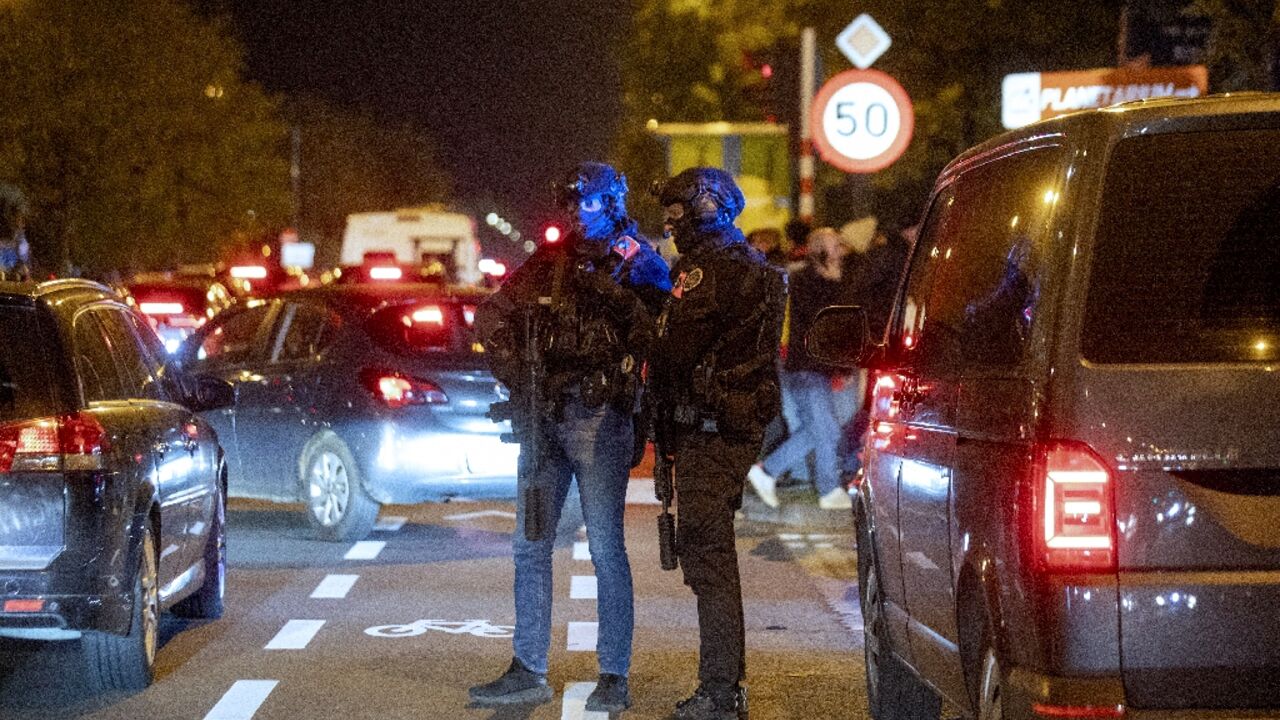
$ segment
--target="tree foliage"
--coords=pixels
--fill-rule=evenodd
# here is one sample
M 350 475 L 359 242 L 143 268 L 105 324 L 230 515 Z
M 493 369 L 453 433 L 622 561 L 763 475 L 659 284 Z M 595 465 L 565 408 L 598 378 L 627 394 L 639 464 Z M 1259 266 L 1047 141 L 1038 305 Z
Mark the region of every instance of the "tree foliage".
M 14 0 L 0 12 L 0 179 L 24 190 L 31 204 L 30 231 L 40 261 L 47 267 L 69 264 L 91 270 L 155 267 L 182 261 L 210 260 L 235 232 L 275 226 L 287 221 L 289 206 L 287 135 L 273 103 L 259 88 L 242 80 L 241 51 L 221 23 L 198 16 L 183 0 L 122 0 L 118 2 Z
M 1077 69 L 1112 65 L 1114 61 L 1121 0 L 922 0 L 906 3 L 895 0 L 861 0 L 853 5 L 835 0 L 780 0 L 776 2 L 737 0 L 634 0 L 636 25 L 624 66 L 626 115 L 620 150 L 625 163 L 641 166 L 654 164 L 652 140 L 644 140 L 643 125 L 650 117 L 665 121 L 758 121 L 764 119 L 763 103 L 771 99 L 757 87 L 764 81 L 753 58 L 763 56 L 786 61 L 799 55 L 798 33 L 803 26 L 815 26 L 825 77 L 851 66 L 835 47 L 834 37 L 861 12 L 870 13 L 893 38 L 893 46 L 874 66 L 898 78 L 913 99 L 916 113 L 915 137 L 904 158 L 875 178 L 876 184 L 890 192 L 921 192 L 947 161 L 962 150 L 1000 132 L 1000 83 L 1005 74 L 1022 71 Z M 843 175 L 826 167 L 819 181 L 829 185 L 843 182 Z
M 1205 62 L 1210 67 L 1210 87 L 1217 91 L 1265 90 L 1275 88 L 1280 79 L 1280 0 L 1193 0 L 1187 12 L 1209 19 L 1212 26 Z

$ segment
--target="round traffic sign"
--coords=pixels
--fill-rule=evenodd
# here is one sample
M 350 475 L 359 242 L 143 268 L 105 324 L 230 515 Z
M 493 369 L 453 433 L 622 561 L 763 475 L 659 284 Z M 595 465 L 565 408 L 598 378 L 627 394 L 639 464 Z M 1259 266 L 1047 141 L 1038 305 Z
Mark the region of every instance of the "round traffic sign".
M 811 129 L 815 144 L 824 160 L 842 170 L 852 173 L 871 173 L 888 167 L 901 156 L 910 142 L 914 126 L 914 116 L 912 104 L 904 88 L 891 76 L 877 70 L 849 70 L 836 75 L 822 86 L 814 100 Z

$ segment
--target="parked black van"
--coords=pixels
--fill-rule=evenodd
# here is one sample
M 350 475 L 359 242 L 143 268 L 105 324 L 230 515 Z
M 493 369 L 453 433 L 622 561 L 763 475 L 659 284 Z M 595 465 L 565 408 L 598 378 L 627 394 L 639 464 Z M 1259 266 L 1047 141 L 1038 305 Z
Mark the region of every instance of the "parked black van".
M 232 403 L 233 388 L 220 380 L 181 375 L 167 362 L 165 349 L 145 318 L 107 287 L 82 280 L 56 280 L 43 283 L 0 283 L 0 653 L 9 641 L 80 641 L 87 682 L 97 690 L 139 690 L 151 682 L 159 639 L 159 615 L 164 609 L 186 618 L 216 618 L 222 614 L 226 571 L 225 518 L 226 472 L 217 435 L 196 413 Z
M 952 161 L 937 183 L 882 345 L 872 343 L 860 311 L 827 309 L 809 339 L 829 359 L 861 358 L 875 372 L 872 417 L 855 509 L 869 696 L 874 718 L 937 718 L 942 697 L 978 718 L 1280 716 L 1280 237 L 1280 95 L 1248 95 L 1142 102 L 1050 120 L 994 139 Z

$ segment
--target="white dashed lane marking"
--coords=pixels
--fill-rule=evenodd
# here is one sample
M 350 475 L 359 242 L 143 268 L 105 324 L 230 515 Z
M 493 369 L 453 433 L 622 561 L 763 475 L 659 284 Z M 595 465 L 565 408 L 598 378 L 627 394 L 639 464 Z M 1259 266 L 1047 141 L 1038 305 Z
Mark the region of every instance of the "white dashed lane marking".
M 655 498 L 654 481 L 652 478 L 639 478 L 628 481 L 626 501 L 627 505 L 658 505 L 661 503 Z
M 567 636 L 568 636 L 567 651 L 573 651 L 593 652 L 596 650 L 598 635 L 598 622 L 569 622 Z
M 396 532 L 403 528 L 407 521 L 407 517 L 393 516 L 388 516 L 379 519 L 373 529 L 377 531 Z
M 585 710 L 585 704 L 587 699 L 596 686 L 595 682 L 580 682 L 567 684 L 564 688 L 561 720 L 608 720 L 609 714 L 605 712 L 589 712 Z
M 589 560 L 591 559 L 588 542 L 575 542 L 573 545 L 573 560 Z
M 266 650 L 286 650 L 305 649 L 310 642 L 325 624 L 325 620 L 290 620 L 265 647 Z
M 589 576 L 571 576 L 570 599 L 597 599 L 597 578 L 593 575 Z
M 234 683 L 209 713 L 204 716 L 204 720 L 252 720 L 255 714 L 276 686 L 278 681 L 272 680 L 241 680 Z
M 309 597 L 313 599 L 340 599 L 345 598 L 359 577 L 358 575 L 327 575 Z
M 384 541 L 358 541 L 346 554 L 344 559 L 351 560 L 371 560 L 376 558 L 385 547 L 387 543 Z

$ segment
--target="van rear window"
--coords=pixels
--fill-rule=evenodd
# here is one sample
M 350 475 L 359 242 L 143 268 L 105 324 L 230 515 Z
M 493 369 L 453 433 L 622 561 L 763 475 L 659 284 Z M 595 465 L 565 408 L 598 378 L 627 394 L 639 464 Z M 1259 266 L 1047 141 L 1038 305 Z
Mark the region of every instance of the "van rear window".
M 1143 363 L 1147 364 L 1273 362 L 1280 359 L 1280 129 L 1150 135 L 1122 140 L 1115 149 L 1105 182 L 1082 338 L 1085 359 L 1099 363 Z
M 35 309 L 0 305 L 0 422 L 5 422 L 42 417 L 51 413 L 53 404 L 46 366 L 51 360 L 40 332 Z

